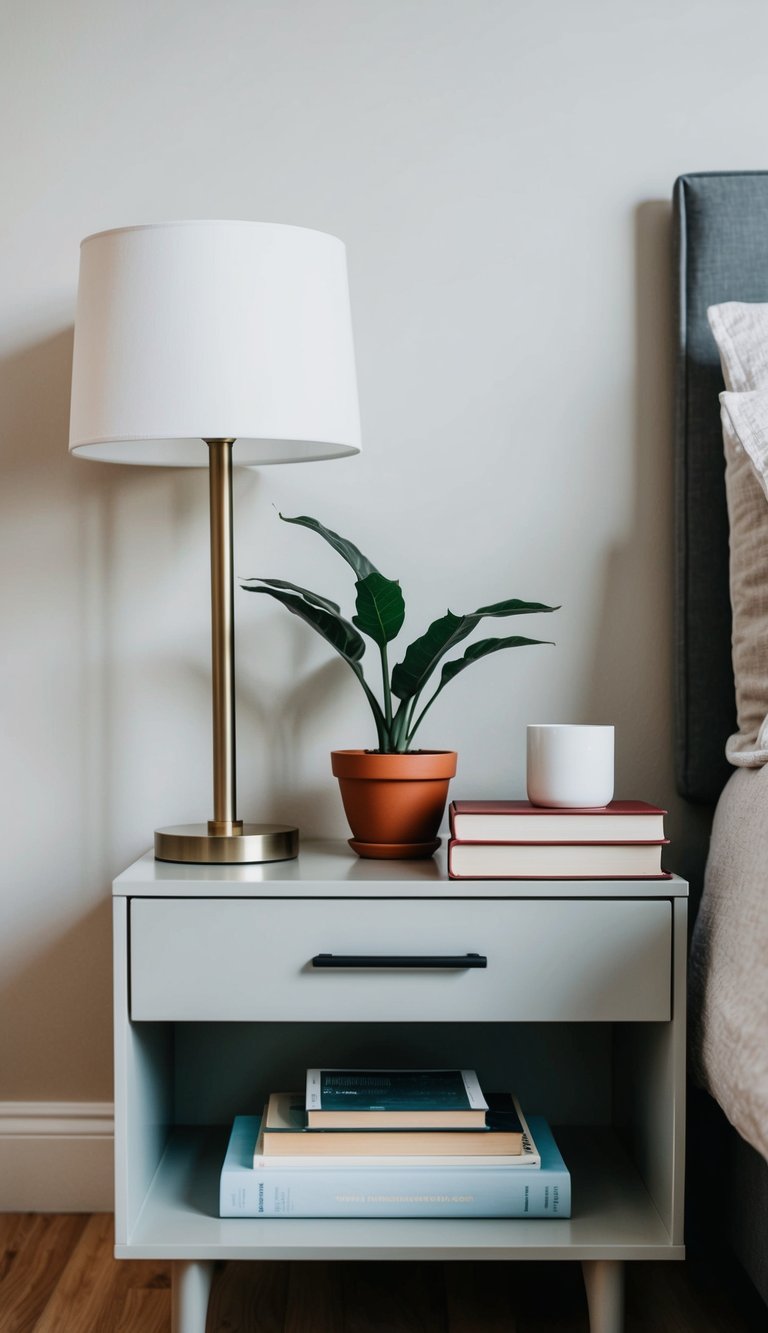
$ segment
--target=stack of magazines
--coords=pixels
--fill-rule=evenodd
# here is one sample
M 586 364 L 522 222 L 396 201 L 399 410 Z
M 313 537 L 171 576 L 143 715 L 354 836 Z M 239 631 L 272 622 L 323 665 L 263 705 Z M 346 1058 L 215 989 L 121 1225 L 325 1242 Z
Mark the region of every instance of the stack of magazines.
M 224 1217 L 570 1217 L 570 1177 L 545 1119 L 534 1115 L 527 1120 L 512 1092 L 483 1092 L 474 1070 L 389 1070 L 309 1069 L 303 1094 L 272 1093 L 261 1115 L 235 1117 L 220 1181 L 220 1214 Z

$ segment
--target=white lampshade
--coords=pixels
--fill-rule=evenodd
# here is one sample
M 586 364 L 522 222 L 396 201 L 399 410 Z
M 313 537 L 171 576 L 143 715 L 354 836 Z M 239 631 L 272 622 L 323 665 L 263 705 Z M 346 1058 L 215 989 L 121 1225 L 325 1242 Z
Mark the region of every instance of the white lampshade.
M 72 452 L 108 462 L 207 467 L 206 439 L 235 438 L 233 462 L 246 465 L 326 459 L 360 452 L 360 431 L 345 249 L 337 238 L 307 228 L 243 221 L 191 221 L 122 228 L 92 235 L 82 242 L 75 332 L 69 448 Z

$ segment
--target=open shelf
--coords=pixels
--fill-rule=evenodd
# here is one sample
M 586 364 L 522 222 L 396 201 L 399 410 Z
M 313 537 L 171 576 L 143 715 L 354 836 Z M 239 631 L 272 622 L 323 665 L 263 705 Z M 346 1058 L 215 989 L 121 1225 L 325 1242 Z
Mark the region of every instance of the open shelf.
M 674 1244 L 639 1176 L 611 1128 L 557 1128 L 556 1138 L 572 1176 L 574 1216 L 570 1220 L 426 1219 L 222 1219 L 218 1217 L 219 1176 L 229 1134 L 226 1125 L 173 1129 L 128 1243 L 116 1247 L 117 1258 L 325 1260 L 566 1259 L 682 1259 L 683 1247 Z

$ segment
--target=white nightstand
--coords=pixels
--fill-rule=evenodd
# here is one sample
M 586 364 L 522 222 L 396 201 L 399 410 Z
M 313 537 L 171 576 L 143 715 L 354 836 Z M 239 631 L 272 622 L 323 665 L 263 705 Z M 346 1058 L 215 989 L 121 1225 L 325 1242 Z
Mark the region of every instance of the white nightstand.
M 407 863 L 360 861 L 341 843 L 305 844 L 297 861 L 247 867 L 182 866 L 141 858 L 114 882 L 116 1199 L 116 1257 L 175 1260 L 173 1333 L 203 1333 L 212 1265 L 215 1259 L 573 1259 L 583 1262 L 592 1333 L 621 1333 L 623 1260 L 683 1258 L 685 990 L 687 884 L 683 881 L 448 881 L 443 857 Z M 517 1090 L 525 1109 L 547 1115 L 573 1177 L 573 1217 L 569 1220 L 223 1220 L 218 1217 L 218 1176 L 233 1115 L 260 1110 L 269 1091 L 299 1084 L 307 1065 L 398 1065 L 476 1067 L 485 1086 Z M 442 956 L 451 966 L 313 967 L 316 954 Z M 461 968 L 461 959 L 470 952 L 487 956 L 487 968 Z

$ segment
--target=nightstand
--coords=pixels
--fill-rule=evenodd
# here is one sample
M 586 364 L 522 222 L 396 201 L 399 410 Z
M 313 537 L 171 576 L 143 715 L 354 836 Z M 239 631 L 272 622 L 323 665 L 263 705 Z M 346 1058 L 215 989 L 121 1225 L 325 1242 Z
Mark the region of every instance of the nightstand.
M 343 843 L 307 843 L 296 861 L 241 867 L 172 865 L 144 856 L 114 881 L 116 1257 L 174 1260 L 173 1333 L 203 1333 L 213 1260 L 574 1259 L 583 1264 L 592 1333 L 622 1333 L 624 1260 L 683 1258 L 686 885 L 683 880 L 448 881 L 443 853 L 422 862 L 378 862 L 355 859 Z M 259 1111 L 270 1091 L 297 1086 L 307 1065 L 476 1067 L 485 1086 L 517 1091 L 525 1109 L 547 1115 L 573 1178 L 573 1217 L 569 1220 L 397 1220 L 219 1219 L 217 1181 L 234 1114 Z M 320 954 L 370 956 L 366 967 L 312 965 Z M 468 953 L 487 956 L 486 968 L 461 967 Z M 387 955 L 402 956 L 402 967 L 383 966 Z M 447 966 L 423 965 L 438 955 Z

